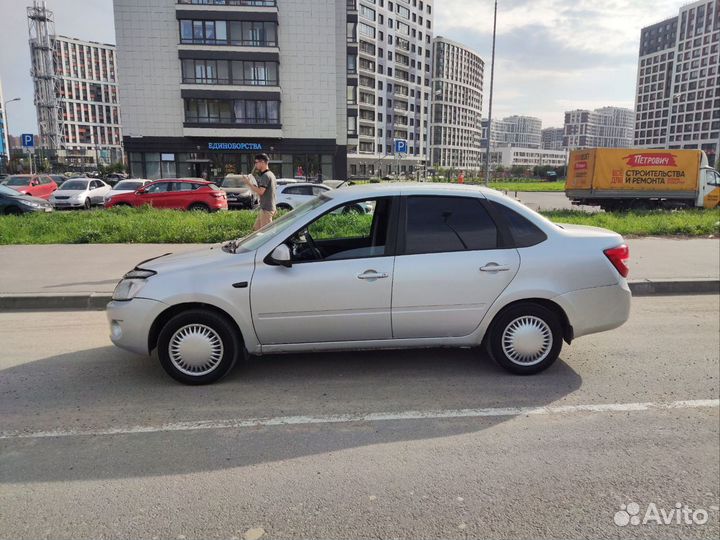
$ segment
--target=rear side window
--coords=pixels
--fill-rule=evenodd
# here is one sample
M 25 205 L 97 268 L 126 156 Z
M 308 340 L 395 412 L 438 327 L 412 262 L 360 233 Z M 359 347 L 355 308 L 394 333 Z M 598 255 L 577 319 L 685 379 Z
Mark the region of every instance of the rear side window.
M 289 195 L 313 195 L 312 186 L 292 186 L 284 189 L 283 193 Z
M 405 254 L 433 253 L 497 249 L 498 245 L 498 233 L 496 225 L 478 199 L 459 197 L 427 197 L 418 196 L 407 198 L 407 215 L 405 241 Z
M 534 246 L 544 241 L 548 238 L 545 233 L 527 219 L 513 210 L 502 204 L 495 202 L 491 202 L 507 223 L 514 242 L 514 247 L 520 248 Z

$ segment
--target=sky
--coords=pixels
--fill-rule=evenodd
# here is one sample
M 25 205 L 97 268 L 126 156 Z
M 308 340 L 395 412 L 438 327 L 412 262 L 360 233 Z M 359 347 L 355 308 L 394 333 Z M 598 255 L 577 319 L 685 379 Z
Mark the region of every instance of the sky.
M 580 108 L 592 109 L 608 105 L 632 108 L 634 103 L 640 28 L 676 15 L 684 0 L 498 0 L 496 59 L 493 101 L 493 118 L 498 119 L 515 114 L 539 117 L 545 127 L 562 127 L 565 111 Z M 32 0 L 0 0 L 0 77 L 5 101 L 19 96 L 22 100 L 8 105 L 8 119 L 11 135 L 37 131 L 30 66 L 26 9 Z M 487 117 L 492 43 L 493 0 L 434 0 L 435 36 L 441 35 L 459 42 L 478 52 L 486 63 L 483 114 Z M 115 43 L 112 0 L 47 0 L 48 7 L 55 12 L 56 33 L 86 40 Z

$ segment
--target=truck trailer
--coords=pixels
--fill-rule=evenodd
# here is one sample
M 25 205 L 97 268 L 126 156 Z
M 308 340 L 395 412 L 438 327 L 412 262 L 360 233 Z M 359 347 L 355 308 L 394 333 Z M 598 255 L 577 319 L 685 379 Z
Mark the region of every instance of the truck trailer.
M 581 150 L 575 150 L 570 153 L 565 191 L 572 204 L 599 206 L 606 210 L 703 207 L 716 208 L 720 203 L 720 174 L 709 166 L 707 156 L 700 150 L 634 149 L 630 148 L 596 148 Z

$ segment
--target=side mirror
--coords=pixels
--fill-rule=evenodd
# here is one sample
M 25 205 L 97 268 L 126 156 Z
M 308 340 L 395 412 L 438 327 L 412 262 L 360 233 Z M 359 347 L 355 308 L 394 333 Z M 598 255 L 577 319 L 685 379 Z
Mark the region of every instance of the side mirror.
M 146 193 L 146 189 L 143 187 L 142 187 L 135 191 L 136 194 L 141 195 Z
M 290 251 L 289 247 L 285 244 L 281 244 L 275 248 L 265 259 L 266 264 L 279 266 L 283 266 L 289 268 L 292 266 Z

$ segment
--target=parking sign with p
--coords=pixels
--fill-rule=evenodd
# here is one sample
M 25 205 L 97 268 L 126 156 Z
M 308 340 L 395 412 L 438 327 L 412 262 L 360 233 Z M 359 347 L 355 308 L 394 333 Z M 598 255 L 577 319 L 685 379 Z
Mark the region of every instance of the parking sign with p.
M 33 134 L 22 134 L 21 136 L 22 146 L 26 148 L 33 148 L 34 146 L 34 138 Z
M 408 149 L 407 140 L 403 139 L 395 139 L 395 153 L 400 154 L 406 154 L 408 153 Z

